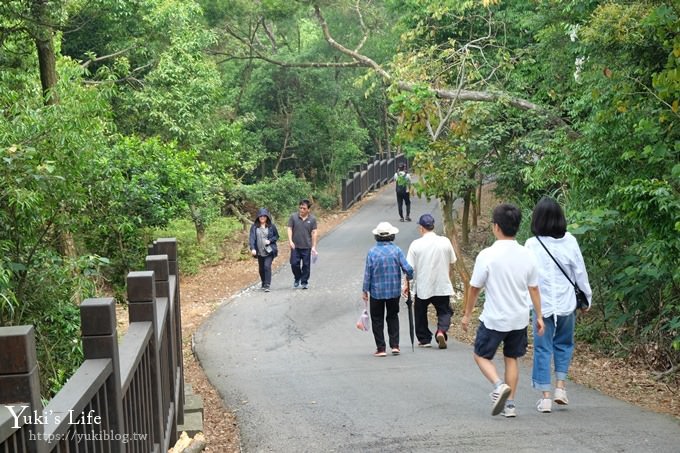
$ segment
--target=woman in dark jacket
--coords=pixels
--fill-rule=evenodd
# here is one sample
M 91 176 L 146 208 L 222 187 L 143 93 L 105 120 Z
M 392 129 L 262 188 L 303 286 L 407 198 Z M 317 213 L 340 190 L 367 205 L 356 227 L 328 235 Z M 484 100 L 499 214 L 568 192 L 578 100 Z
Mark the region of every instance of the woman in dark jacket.
M 277 256 L 278 251 L 276 242 L 279 238 L 278 230 L 272 221 L 269 211 L 265 208 L 261 208 L 258 212 L 253 224 L 250 229 L 249 240 L 249 246 L 252 255 L 258 259 L 259 273 L 261 280 L 261 288 L 266 292 L 270 292 L 271 278 L 272 273 L 271 268 L 273 259 Z

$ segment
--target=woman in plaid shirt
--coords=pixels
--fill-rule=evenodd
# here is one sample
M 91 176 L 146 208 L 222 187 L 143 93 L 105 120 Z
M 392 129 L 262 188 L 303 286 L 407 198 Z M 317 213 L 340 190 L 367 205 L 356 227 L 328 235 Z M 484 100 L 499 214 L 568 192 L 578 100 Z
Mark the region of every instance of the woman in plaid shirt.
M 380 222 L 372 232 L 377 242 L 369 251 L 366 260 L 364 275 L 362 296 L 364 301 L 370 301 L 370 310 L 372 330 L 377 348 L 373 355 L 377 357 L 386 357 L 386 345 L 384 335 L 384 325 L 386 320 L 390 347 L 393 355 L 399 355 L 399 302 L 401 291 L 401 275 L 402 269 L 409 280 L 413 278 L 413 268 L 408 263 L 402 250 L 393 243 L 396 234 L 399 230 L 388 222 Z

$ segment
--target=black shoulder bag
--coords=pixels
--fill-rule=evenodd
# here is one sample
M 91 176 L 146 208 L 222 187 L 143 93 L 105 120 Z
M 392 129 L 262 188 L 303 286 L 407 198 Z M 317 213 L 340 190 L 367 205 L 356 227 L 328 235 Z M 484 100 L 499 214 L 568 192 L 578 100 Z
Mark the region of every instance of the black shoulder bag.
M 576 299 L 576 309 L 586 309 L 589 307 L 589 303 L 585 294 L 579 287 L 576 282 L 571 280 L 561 265 L 554 257 L 543 243 L 538 236 L 535 236 L 538 241 L 543 247 L 548 254 L 558 267 L 570 283 L 574 288 Z

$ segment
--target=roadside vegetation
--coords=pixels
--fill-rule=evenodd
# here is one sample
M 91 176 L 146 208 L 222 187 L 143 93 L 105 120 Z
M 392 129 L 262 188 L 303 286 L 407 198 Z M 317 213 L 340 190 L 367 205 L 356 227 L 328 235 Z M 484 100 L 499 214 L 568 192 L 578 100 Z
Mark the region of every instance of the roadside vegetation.
M 459 250 L 470 249 L 470 234 L 485 204 L 478 196 L 484 181 L 495 180 L 498 198 L 519 204 L 527 214 L 542 195 L 553 195 L 562 203 L 582 247 L 595 292 L 594 312 L 579 327 L 578 336 L 608 354 L 645 360 L 664 379 L 676 379 L 680 354 L 680 16 L 677 2 L 665 0 L 555 1 L 327 0 L 114 0 L 32 2 L 7 0 L 0 3 L 0 325 L 34 324 L 37 332 L 44 396 L 55 393 L 80 363 L 78 304 L 85 298 L 101 294 L 123 294 L 125 272 L 141 266 L 147 243 L 158 235 L 179 237 L 183 272 L 189 273 L 234 251 L 223 249 L 224 239 L 245 227 L 257 207 L 265 205 L 281 219 L 305 196 L 327 210 L 337 207 L 341 179 L 356 165 L 376 155 L 404 152 L 420 177 L 419 195 L 441 199 L 447 232 Z M 469 270 L 462 259 L 456 270 L 463 291 Z M 464 199 L 463 215 L 453 217 L 453 201 Z

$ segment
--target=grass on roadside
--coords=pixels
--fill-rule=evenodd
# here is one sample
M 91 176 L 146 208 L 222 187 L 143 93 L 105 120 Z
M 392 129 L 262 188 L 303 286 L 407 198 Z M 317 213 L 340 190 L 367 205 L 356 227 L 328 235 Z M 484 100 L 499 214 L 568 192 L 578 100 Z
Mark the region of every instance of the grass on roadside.
M 211 223 L 207 228 L 203 241 L 199 244 L 197 240 L 195 227 L 191 221 L 187 219 L 173 220 L 167 228 L 155 230 L 152 237 L 173 237 L 177 239 L 179 256 L 180 272 L 185 275 L 194 275 L 198 273 L 202 266 L 213 265 L 223 259 L 228 251 L 225 245 L 228 243 L 229 239 L 234 237 L 241 232 L 241 225 L 235 218 L 227 217 L 220 217 Z

